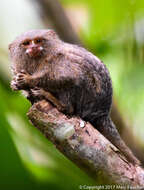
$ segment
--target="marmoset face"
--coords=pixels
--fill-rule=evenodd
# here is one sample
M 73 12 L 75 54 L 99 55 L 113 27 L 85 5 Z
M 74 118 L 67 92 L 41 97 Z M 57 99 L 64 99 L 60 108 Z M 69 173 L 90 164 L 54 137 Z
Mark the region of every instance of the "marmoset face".
M 22 49 L 23 49 L 24 53 L 28 55 L 29 57 L 33 58 L 40 57 L 38 56 L 42 55 L 42 53 L 44 49 L 44 43 L 46 43 L 44 38 L 40 37 L 37 37 L 33 39 L 26 39 L 20 44 Z
M 34 60 L 34 59 L 38 60 L 39 58 L 43 58 L 54 48 L 56 43 L 59 41 L 60 41 L 58 37 L 54 31 L 52 30 L 31 30 L 33 31 L 29 31 L 23 34 L 17 38 L 16 39 L 13 43 L 9 45 L 10 55 L 13 60 L 14 58 L 14 62 L 18 60 L 15 59 L 27 59 L 25 60 L 30 59 Z

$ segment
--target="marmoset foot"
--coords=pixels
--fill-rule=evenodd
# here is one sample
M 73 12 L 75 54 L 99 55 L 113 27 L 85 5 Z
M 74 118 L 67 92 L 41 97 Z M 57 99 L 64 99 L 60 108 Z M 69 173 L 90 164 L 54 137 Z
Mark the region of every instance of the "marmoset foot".
M 36 87 L 33 89 L 31 89 L 32 95 L 35 95 L 33 96 L 37 97 L 41 99 L 44 98 L 53 104 L 60 112 L 64 112 L 66 107 L 63 105 L 65 104 L 63 104 L 49 92 L 44 90 L 44 89 Z

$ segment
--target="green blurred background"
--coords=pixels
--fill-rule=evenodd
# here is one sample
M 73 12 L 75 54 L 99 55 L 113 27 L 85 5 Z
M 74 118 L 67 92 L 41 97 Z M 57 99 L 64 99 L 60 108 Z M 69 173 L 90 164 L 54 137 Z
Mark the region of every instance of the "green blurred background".
M 8 56 L 8 45 L 19 34 L 30 29 L 46 28 L 45 23 L 38 10 L 38 4 L 36 5 L 34 0 L 6 0 L 0 2 L 0 189 L 5 190 L 33 189 L 37 190 L 53 189 L 57 190 L 66 189 L 74 190 L 79 189 L 79 185 L 93 185 L 96 183 L 85 174 L 71 162 L 65 158 L 62 154 L 58 152 L 54 146 L 43 137 L 41 133 L 30 124 L 27 118 L 26 114 L 31 104 L 19 93 L 11 91 L 9 84 L 11 79 L 10 62 Z M 60 2 L 63 7 L 65 12 L 71 23 L 74 30 L 78 35 L 81 41 L 87 48 L 104 61 L 108 68 L 111 74 L 113 83 L 115 102 L 127 129 L 123 127 L 121 135 L 130 139 L 129 135 L 124 131 L 129 130 L 137 145 L 135 150 L 139 149 L 141 153 L 144 153 L 144 0 L 123 0 L 119 1 L 111 0 L 61 0 Z M 49 26 L 51 29 L 53 20 L 49 18 Z M 144 162 L 144 158 L 139 154 L 140 159 Z M 134 142 L 129 142 L 133 148 Z M 58 12 L 55 12 L 56 16 L 58 16 Z

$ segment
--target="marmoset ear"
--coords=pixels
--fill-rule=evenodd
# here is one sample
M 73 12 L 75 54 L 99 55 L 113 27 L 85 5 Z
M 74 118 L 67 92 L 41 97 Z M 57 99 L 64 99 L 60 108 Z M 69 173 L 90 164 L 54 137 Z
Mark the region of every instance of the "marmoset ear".
M 15 47 L 14 49 L 15 45 L 14 43 L 10 43 L 8 47 L 9 51 L 10 54 L 9 54 L 11 58 L 13 55 L 13 54 Z
M 48 29 L 46 33 L 47 38 L 51 38 L 54 39 L 59 38 L 56 32 L 52 29 Z
M 17 43 L 15 42 L 11 43 L 10 43 L 8 47 L 9 51 L 10 58 L 11 57 L 15 56 L 15 54 L 17 50 Z
M 13 43 L 10 43 L 8 46 L 8 48 L 10 51 L 13 45 Z
M 53 36 L 57 35 L 55 31 L 53 29 L 49 29 L 48 32 L 49 34 Z

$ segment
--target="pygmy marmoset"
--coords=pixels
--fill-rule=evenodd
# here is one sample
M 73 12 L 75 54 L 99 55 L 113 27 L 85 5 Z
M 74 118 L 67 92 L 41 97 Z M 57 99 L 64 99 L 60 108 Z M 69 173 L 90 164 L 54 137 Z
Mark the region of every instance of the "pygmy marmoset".
M 109 117 L 112 101 L 112 83 L 107 69 L 101 60 L 85 49 L 76 45 L 69 44 L 62 41 L 53 30 L 33 30 L 27 32 L 16 38 L 16 39 L 13 43 L 9 45 L 10 55 L 12 62 L 12 69 L 14 77 L 11 83 L 12 90 L 24 90 L 27 94 L 27 98 L 33 103 L 42 98 L 47 100 L 57 107 L 57 109 L 68 115 L 80 116 L 83 120 L 88 121 L 115 145 L 126 157 L 132 164 L 139 164 L 139 162 L 122 140 L 115 126 Z

